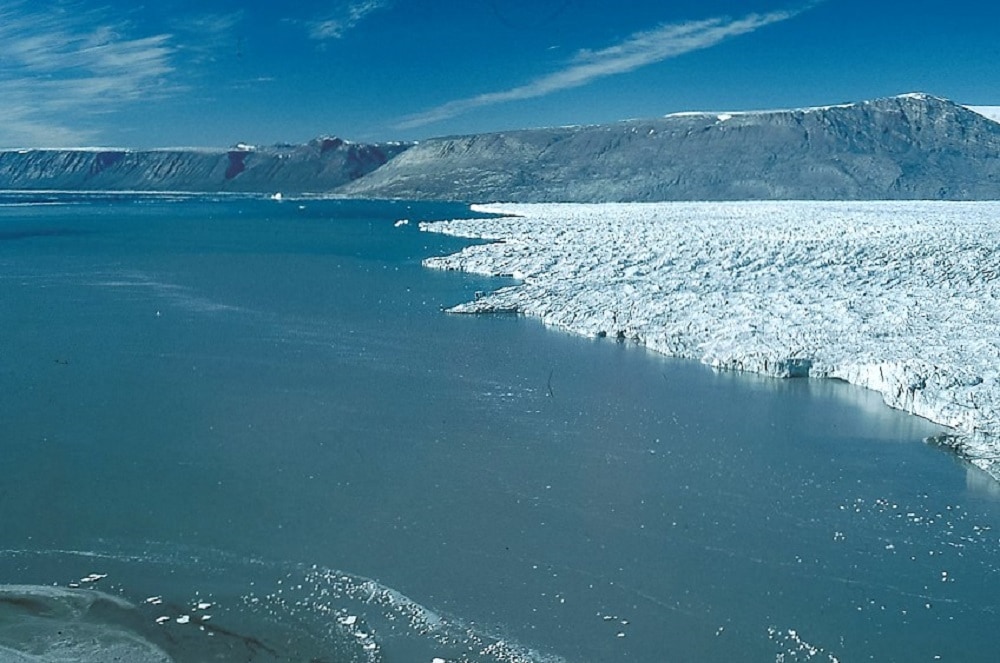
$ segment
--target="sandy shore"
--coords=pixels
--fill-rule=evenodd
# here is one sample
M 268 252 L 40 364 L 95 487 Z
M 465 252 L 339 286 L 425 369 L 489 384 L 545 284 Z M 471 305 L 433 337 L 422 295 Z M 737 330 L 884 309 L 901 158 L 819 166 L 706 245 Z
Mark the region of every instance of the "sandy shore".
M 941 424 L 954 431 L 945 441 L 1000 480 L 1000 202 L 743 202 L 715 203 L 480 205 L 475 210 L 509 215 L 498 219 L 458 220 L 420 225 L 422 230 L 494 241 L 423 262 L 428 267 L 516 277 L 521 283 L 453 307 L 453 313 L 516 311 L 577 334 L 634 341 L 666 355 L 698 359 L 718 368 L 758 372 L 778 377 L 806 376 L 836 378 L 880 392 L 887 404 Z

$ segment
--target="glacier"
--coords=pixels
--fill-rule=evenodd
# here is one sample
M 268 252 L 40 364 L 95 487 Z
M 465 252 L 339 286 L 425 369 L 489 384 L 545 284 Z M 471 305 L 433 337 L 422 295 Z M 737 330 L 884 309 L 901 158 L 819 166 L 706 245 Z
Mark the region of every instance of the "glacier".
M 950 431 L 934 438 L 1000 480 L 1000 202 L 883 201 L 875 202 L 755 202 L 717 203 L 500 204 L 474 205 L 473 210 L 502 216 L 485 219 L 464 219 L 420 224 L 421 230 L 489 241 L 451 255 L 423 260 L 426 267 L 516 278 L 519 282 L 448 309 L 455 313 L 515 312 L 541 319 L 545 324 L 578 334 L 635 342 L 665 355 L 697 359 L 717 368 L 785 377 L 830 377 L 880 392 L 886 404 L 943 425 Z

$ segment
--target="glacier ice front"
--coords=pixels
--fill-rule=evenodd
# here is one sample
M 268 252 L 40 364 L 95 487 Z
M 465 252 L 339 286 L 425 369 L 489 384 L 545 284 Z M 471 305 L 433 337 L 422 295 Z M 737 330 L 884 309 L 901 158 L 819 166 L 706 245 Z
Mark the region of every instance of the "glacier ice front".
M 423 262 L 429 267 L 519 278 L 522 282 L 450 309 L 454 312 L 516 311 L 542 319 L 547 324 L 585 335 L 632 340 L 667 355 L 695 358 L 718 368 L 756 372 L 781 377 L 832 377 L 880 392 L 886 403 L 954 429 L 946 442 L 1000 479 L 1000 202 L 741 202 L 713 203 L 478 205 L 473 209 L 506 217 L 422 224 L 423 230 L 494 241 Z

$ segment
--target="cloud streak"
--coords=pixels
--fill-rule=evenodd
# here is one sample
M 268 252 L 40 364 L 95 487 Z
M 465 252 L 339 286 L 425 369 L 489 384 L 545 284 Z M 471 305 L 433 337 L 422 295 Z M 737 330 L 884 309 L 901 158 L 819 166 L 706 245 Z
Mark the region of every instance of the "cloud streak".
M 308 23 L 308 29 L 310 38 L 317 40 L 340 39 L 371 13 L 389 6 L 390 0 L 355 0 L 341 6 L 337 11 L 323 19 Z
M 818 2 L 812 2 L 800 8 L 760 14 L 752 14 L 736 19 L 721 17 L 664 25 L 651 30 L 634 33 L 621 43 L 599 50 L 581 50 L 561 69 L 520 86 L 451 101 L 424 112 L 408 116 L 394 126 L 398 129 L 411 129 L 452 118 L 478 108 L 541 97 L 563 90 L 585 86 L 597 80 L 634 71 L 640 68 L 691 52 L 709 48 L 731 38 L 751 33 L 766 26 L 788 20 L 815 6 Z
M 0 59 L 5 65 L 0 71 L 0 87 L 3 91 L 3 101 L 0 105 L 0 144 L 10 146 L 44 146 L 82 144 L 98 137 L 97 132 L 88 128 L 88 118 L 112 112 L 125 104 L 154 99 L 178 89 L 171 86 L 169 79 L 174 70 L 172 60 L 176 50 L 168 33 L 132 38 L 127 25 L 101 20 L 99 14 L 56 9 L 28 12 L 24 3 L 16 3 L 0 10 Z
M 240 57 L 240 40 L 238 34 L 238 29 L 244 20 L 244 11 L 237 11 L 225 14 L 217 14 L 209 13 L 197 15 L 183 15 L 171 21 L 170 26 L 179 43 L 178 50 L 186 55 L 190 64 L 199 65 L 214 62 L 227 57 Z

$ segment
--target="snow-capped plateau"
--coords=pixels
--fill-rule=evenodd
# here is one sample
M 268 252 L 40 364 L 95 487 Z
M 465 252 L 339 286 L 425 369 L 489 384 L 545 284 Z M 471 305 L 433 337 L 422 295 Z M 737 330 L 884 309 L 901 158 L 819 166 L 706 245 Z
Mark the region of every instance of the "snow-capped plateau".
M 514 311 L 541 319 L 546 324 L 583 335 L 635 342 L 666 355 L 698 359 L 715 367 L 783 377 L 837 378 L 879 392 L 887 404 L 951 428 L 941 440 L 1000 480 L 1000 202 L 890 202 L 886 201 L 597 204 L 497 204 L 474 207 L 505 217 L 421 224 L 421 230 L 489 240 L 452 255 L 424 260 L 426 267 L 518 278 L 521 282 L 452 308 L 457 314 Z

